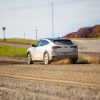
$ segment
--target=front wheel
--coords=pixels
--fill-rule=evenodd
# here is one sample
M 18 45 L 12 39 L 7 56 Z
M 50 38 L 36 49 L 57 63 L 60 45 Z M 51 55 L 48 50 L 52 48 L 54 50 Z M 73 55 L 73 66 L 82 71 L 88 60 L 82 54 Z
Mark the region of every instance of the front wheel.
M 43 58 L 45 66 L 46 64 L 47 66 L 50 62 L 49 58 L 49 54 L 47 53 L 45 53 Z
M 29 64 L 33 64 L 32 57 L 31 59 L 31 55 L 32 54 L 28 53 L 27 58 L 27 63 Z

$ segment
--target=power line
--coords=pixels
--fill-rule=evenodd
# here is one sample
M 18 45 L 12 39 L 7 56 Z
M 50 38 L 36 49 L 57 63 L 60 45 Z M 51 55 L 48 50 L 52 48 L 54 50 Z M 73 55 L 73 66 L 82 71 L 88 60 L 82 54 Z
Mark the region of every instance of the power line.
M 26 36 L 25 32 L 23 34 L 25 40 L 25 36 Z

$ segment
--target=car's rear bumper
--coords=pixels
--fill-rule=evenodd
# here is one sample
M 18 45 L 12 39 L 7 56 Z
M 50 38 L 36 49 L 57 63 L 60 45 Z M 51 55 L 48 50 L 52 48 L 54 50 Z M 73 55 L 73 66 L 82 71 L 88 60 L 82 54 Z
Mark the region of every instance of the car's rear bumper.
M 56 55 L 51 57 L 51 60 L 56 60 L 67 59 L 67 58 L 72 59 L 78 60 L 78 54 L 74 55 Z

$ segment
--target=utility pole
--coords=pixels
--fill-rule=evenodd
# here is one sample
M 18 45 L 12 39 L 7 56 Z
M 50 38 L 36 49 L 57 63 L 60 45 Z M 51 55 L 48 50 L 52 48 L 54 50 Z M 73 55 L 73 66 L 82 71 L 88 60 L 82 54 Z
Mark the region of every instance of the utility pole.
M 24 40 L 25 38 L 25 31 L 24 34 L 23 33 L 24 36 Z
M 51 5 L 52 13 L 52 38 L 54 38 L 54 5 L 52 1 Z
M 38 36 L 37 35 L 38 31 L 37 26 L 35 30 L 36 34 L 36 41 L 37 39 Z
M 5 42 L 6 40 L 5 33 L 6 27 L 2 27 L 3 31 L 4 39 Z

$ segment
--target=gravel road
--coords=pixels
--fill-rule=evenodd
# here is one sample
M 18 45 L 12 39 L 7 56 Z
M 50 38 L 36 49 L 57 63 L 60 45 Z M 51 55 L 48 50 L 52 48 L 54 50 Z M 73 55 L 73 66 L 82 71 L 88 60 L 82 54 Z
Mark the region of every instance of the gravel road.
M 99 85 L 100 83 L 100 66 L 99 64 L 95 65 L 89 64 L 79 65 L 75 64 L 77 65 L 14 65 L 0 66 L 0 75 L 12 75 L 16 77 L 17 76 L 32 78 L 34 79 L 35 78 L 51 80 L 58 80 L 62 81 L 67 82 L 67 81 L 75 83 L 76 81 L 76 83 L 80 83 L 85 84 L 83 83 Z
M 73 65 L 75 64 L 65 65 L 30 65 L 24 64 L 20 65 L 17 64 L 13 65 L 4 65 L 0 66 L 0 100 L 14 100 L 12 99 L 19 100 L 100 100 L 100 64 L 79 64 Z

